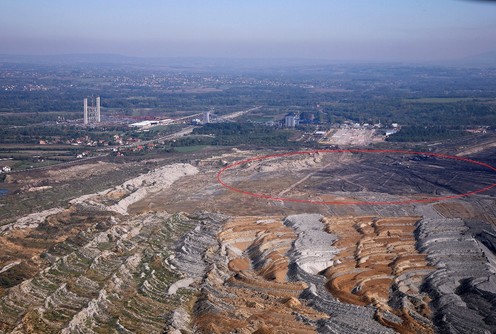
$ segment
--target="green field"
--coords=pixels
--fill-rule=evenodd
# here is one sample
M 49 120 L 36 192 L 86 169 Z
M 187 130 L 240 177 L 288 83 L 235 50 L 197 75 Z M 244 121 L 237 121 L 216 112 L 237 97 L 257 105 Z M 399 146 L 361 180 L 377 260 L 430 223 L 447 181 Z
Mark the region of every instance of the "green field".
M 174 151 L 181 153 L 189 153 L 196 152 L 200 151 L 206 147 L 208 146 L 206 145 L 196 145 L 194 146 L 186 146 L 174 147 Z
M 60 164 L 60 161 L 54 160 L 50 160 L 46 159 L 46 160 L 38 162 L 26 161 L 16 161 L 16 162 L 12 167 L 14 171 L 24 170 L 33 168 L 37 168 L 55 165 Z

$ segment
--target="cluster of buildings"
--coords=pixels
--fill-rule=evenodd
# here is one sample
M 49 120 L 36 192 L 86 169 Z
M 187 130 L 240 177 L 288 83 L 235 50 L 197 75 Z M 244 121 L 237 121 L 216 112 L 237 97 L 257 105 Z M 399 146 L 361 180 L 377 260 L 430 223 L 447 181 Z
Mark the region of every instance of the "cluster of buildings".
M 202 119 L 196 118 L 192 120 L 192 123 L 196 125 L 204 124 L 208 124 L 211 123 L 212 119 L 211 116 L 211 111 L 204 111 L 202 115 Z
M 301 124 L 320 124 L 321 122 L 320 112 L 319 110 L 318 114 L 315 112 L 303 112 L 299 114 L 297 114 L 293 112 L 288 113 L 285 117 L 283 123 L 284 127 L 291 128 L 293 128 Z
M 173 123 L 175 121 L 171 119 L 164 119 L 162 120 L 145 120 L 140 122 L 129 124 L 129 127 L 143 129 L 158 125 L 168 125 Z
M 12 170 L 10 166 L 4 166 L 0 168 L 0 174 L 4 173 L 8 173 L 12 171 L 10 170 Z

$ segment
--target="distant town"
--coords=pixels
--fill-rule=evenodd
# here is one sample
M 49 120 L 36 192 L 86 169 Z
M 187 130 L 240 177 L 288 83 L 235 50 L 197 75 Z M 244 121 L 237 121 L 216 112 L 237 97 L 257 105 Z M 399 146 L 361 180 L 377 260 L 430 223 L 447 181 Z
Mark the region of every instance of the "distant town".
M 496 118 L 494 93 L 487 83 L 496 80 L 496 71 L 482 68 L 477 76 L 463 68 L 420 67 L 413 68 L 391 65 L 377 65 L 369 67 L 346 65 L 307 66 L 294 73 L 284 67 L 270 71 L 253 70 L 241 73 L 234 68 L 215 69 L 211 72 L 186 69 L 167 68 L 157 71 L 145 67 L 107 66 L 92 64 L 69 68 L 65 66 L 5 63 L 0 70 L 0 165 L 1 173 L 37 168 L 105 155 L 122 156 L 179 150 L 183 147 L 238 145 L 258 145 L 332 147 L 378 145 L 385 141 L 403 143 L 419 143 L 477 135 L 493 131 Z M 287 75 L 277 75 L 278 71 L 288 71 Z M 457 83 L 456 78 L 463 78 L 463 85 Z

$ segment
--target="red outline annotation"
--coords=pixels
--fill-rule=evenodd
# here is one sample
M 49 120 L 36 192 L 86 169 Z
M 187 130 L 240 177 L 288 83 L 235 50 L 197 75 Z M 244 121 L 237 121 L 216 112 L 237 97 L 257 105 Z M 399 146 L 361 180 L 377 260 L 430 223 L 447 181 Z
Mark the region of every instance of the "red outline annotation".
M 402 201 L 373 201 L 369 202 L 363 201 L 316 201 L 307 199 L 303 199 L 280 197 L 274 197 L 269 195 L 251 192 L 231 186 L 222 180 L 222 174 L 226 171 L 250 162 L 297 155 L 309 155 L 319 153 L 391 153 L 428 156 L 445 159 L 457 160 L 482 166 L 496 172 L 496 168 L 488 164 L 478 161 L 466 158 L 441 154 L 426 152 L 419 152 L 403 150 L 380 150 L 358 149 L 335 149 L 333 150 L 321 150 L 301 151 L 262 156 L 239 161 L 223 168 L 217 173 L 216 178 L 219 183 L 224 187 L 232 191 L 254 197 L 276 201 L 324 205 L 397 205 L 417 203 L 426 203 L 435 202 L 466 197 L 476 194 L 485 192 L 496 187 L 496 182 L 490 185 L 476 190 L 461 194 L 438 197 L 433 197 L 418 199 L 414 199 Z

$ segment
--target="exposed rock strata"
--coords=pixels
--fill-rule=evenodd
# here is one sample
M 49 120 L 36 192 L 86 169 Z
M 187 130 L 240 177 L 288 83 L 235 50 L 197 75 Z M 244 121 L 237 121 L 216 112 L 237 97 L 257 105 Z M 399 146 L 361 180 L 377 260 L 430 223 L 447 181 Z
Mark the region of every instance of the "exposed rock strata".
M 361 217 L 359 218 L 329 218 L 325 220 L 328 231 L 336 234 L 341 238 L 333 245 L 341 250 L 335 260 L 337 264 L 327 269 L 326 274 L 329 280 L 327 287 L 341 301 L 358 305 L 373 305 L 376 309 L 375 318 L 381 323 L 401 333 L 432 333 L 432 325 L 430 319 L 429 296 L 419 290 L 426 276 L 434 270 L 427 263 L 425 254 L 419 254 L 415 248 L 415 240 L 414 236 L 415 224 L 420 218 L 415 217 L 387 218 Z
M 42 255 L 48 265 L 30 279 L 4 291 L 0 298 L 0 333 L 101 333 L 111 331 L 126 333 L 254 333 L 413 333 L 430 333 L 433 327 L 444 333 L 492 333 L 495 327 L 495 231 L 490 225 L 453 219 L 425 219 L 416 225 L 418 217 L 375 218 L 370 216 L 349 218 L 308 214 L 288 216 L 232 217 L 208 213 L 192 215 L 160 213 L 128 216 L 100 212 L 97 223 L 82 225 L 78 233 L 61 240 Z M 65 211 L 44 218 L 54 227 L 57 217 L 72 220 L 84 217 L 83 210 L 70 213 Z M 434 298 L 431 317 L 426 290 Z M 15 263 L 10 267 L 4 266 L 1 275 L 20 265 Z M 31 230 L 27 226 L 24 230 L 12 229 L 6 233 L 18 233 Z
M 201 333 L 228 333 L 236 331 L 238 333 L 270 332 L 277 333 L 315 333 L 314 323 L 319 319 L 327 316 L 307 306 L 297 298 L 307 286 L 302 282 L 289 282 L 286 278 L 289 261 L 285 255 L 296 236 L 290 228 L 284 226 L 280 217 L 265 217 L 261 220 L 254 217 L 241 217 L 234 219 L 225 225 L 223 231 L 218 234 L 219 245 L 208 252 L 209 269 L 203 282 L 200 297 L 195 307 L 196 323 Z
M 339 300 L 326 289 L 327 278 L 322 274 L 341 274 L 354 276 L 353 270 L 348 272 L 345 261 L 350 255 L 349 250 L 338 244 L 338 238 L 345 238 L 346 231 L 331 231 L 325 228 L 332 224 L 319 214 L 291 215 L 284 220 L 280 217 L 239 217 L 230 219 L 218 234 L 218 245 L 212 241 L 201 262 L 208 268 L 201 283 L 201 292 L 194 309 L 194 322 L 201 333 L 248 333 L 268 331 L 286 333 L 395 333 L 428 333 L 431 329 L 425 297 L 419 290 L 424 276 L 433 270 L 425 262 L 425 256 L 407 254 L 416 250 L 413 235 L 417 218 L 395 218 L 373 222 L 371 217 L 365 217 L 361 220 L 375 226 L 377 235 L 385 239 L 383 253 L 388 255 L 381 255 L 379 245 L 366 245 L 366 241 L 362 239 L 364 267 L 378 273 L 352 285 L 362 285 L 365 298 L 359 297 Z M 354 234 L 346 237 L 360 239 L 361 235 L 353 226 L 357 221 L 345 219 L 340 222 L 354 229 Z M 384 260 L 375 265 L 367 261 L 375 256 L 381 256 Z M 189 274 L 198 277 L 202 274 L 202 270 L 194 270 Z M 390 271 L 385 279 L 379 274 L 381 270 Z M 372 297 L 373 288 L 378 288 L 377 295 Z M 363 233 L 365 239 L 370 240 L 372 235 Z M 182 251 L 187 254 L 199 253 L 194 251 Z M 179 266 L 182 262 L 174 259 Z M 353 259 L 354 250 L 350 253 Z

